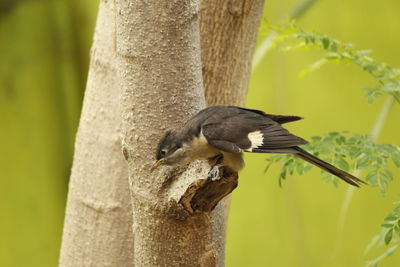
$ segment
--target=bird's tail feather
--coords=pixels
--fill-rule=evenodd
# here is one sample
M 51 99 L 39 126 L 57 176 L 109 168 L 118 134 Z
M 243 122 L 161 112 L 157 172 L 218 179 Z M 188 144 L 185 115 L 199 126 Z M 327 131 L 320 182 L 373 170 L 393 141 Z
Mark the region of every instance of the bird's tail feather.
M 359 187 L 362 184 L 367 184 L 367 183 L 348 173 L 320 159 L 299 147 L 294 147 L 292 148 L 296 150 L 295 155 L 312 164 L 336 176 L 340 178 L 351 185 Z

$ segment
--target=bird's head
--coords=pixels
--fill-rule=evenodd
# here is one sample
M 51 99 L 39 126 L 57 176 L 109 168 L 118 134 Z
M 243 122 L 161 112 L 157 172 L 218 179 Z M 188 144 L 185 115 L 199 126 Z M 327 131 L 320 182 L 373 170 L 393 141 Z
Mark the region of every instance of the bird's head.
M 151 170 L 153 170 L 161 165 L 175 165 L 187 163 L 187 159 L 184 147 L 182 145 L 182 140 L 177 132 L 173 131 L 167 131 L 164 136 L 159 142 L 156 152 L 156 161 L 152 166 Z

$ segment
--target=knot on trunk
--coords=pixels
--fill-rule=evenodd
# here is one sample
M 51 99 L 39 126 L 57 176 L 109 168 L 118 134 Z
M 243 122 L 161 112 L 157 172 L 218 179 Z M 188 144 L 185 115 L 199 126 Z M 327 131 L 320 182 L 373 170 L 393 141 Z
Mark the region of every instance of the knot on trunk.
M 222 199 L 233 191 L 238 186 L 238 174 L 229 168 L 225 167 L 221 167 L 218 178 L 217 180 L 213 180 L 208 177 L 210 166 L 207 161 L 200 160 L 193 162 L 185 168 L 177 168 L 172 170 L 165 176 L 165 180 L 162 187 L 162 192 L 166 194 L 167 200 L 169 204 L 169 214 L 173 214 L 173 217 L 180 220 L 184 219 L 191 215 L 200 214 L 212 211 Z
M 192 214 L 202 212 L 209 212 L 213 210 L 219 202 L 221 200 L 230 193 L 237 187 L 238 183 L 238 176 L 237 172 L 234 172 L 228 168 L 224 167 L 222 169 L 222 174 L 219 180 L 212 181 L 210 178 L 200 179 L 196 181 L 188 187 L 186 191 L 182 196 L 179 202 L 189 214 Z

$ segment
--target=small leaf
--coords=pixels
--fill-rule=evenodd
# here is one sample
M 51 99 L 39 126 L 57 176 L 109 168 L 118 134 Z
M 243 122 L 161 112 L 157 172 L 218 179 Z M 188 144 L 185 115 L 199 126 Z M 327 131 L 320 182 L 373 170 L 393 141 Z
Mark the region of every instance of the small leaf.
M 374 186 L 378 186 L 376 184 L 376 177 L 378 173 L 378 171 L 376 170 L 369 172 L 366 177 L 365 179 L 372 184 L 374 184 Z
M 330 44 L 330 40 L 326 37 L 322 37 L 324 38 L 321 38 L 321 43 L 322 41 L 323 47 L 324 49 L 328 49 Z
M 302 175 L 304 172 L 303 164 L 299 163 L 296 165 L 296 170 L 298 175 Z
M 393 180 L 393 176 L 392 171 L 391 173 L 388 169 L 384 169 L 384 173 L 385 173 L 387 178 L 389 179 L 387 180 Z
M 370 72 L 371 72 L 375 70 L 376 70 L 376 66 L 374 65 L 367 65 L 363 67 L 364 70 Z
M 391 215 L 389 215 L 386 217 L 385 217 L 384 221 L 394 221 L 398 219 L 396 216 L 389 214 Z
M 388 228 L 392 228 L 394 224 L 381 224 L 381 227 Z
M 385 234 L 384 241 L 387 246 L 390 242 L 392 238 L 393 233 L 393 229 L 390 230 Z
M 330 47 L 330 51 L 335 52 L 337 52 L 338 48 L 337 47 L 336 41 L 335 43 L 334 41 Z
M 308 171 L 311 170 L 312 166 L 311 164 L 306 164 L 306 165 L 303 170 L 303 174 L 304 173 Z
M 310 138 L 313 140 L 311 141 L 315 142 L 320 141 L 322 138 L 319 136 L 314 136 Z
M 282 169 L 281 173 L 280 174 L 280 178 L 284 180 L 286 179 L 286 169 Z
M 398 225 L 395 225 L 393 229 L 394 229 L 394 231 L 398 234 L 400 234 L 400 229 Z
M 267 173 L 269 169 L 272 164 L 271 163 L 267 164 L 267 165 L 264 169 L 264 174 L 266 174 Z
M 400 157 L 396 156 L 393 156 L 392 159 L 393 162 L 397 168 L 400 168 Z
M 336 162 L 337 162 L 339 168 L 344 169 L 342 170 L 348 171 L 350 167 L 347 161 L 342 158 L 338 158 Z
M 368 163 L 369 159 L 367 156 L 363 156 L 365 157 L 362 157 L 358 160 L 356 164 L 358 170 L 359 169 L 364 169 L 368 167 Z

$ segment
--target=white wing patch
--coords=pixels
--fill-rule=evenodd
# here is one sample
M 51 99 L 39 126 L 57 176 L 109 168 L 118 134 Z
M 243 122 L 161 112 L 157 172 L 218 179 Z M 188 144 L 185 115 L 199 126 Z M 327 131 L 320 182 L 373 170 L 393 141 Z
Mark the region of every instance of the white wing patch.
M 261 131 L 253 131 L 255 132 L 250 132 L 248 135 L 248 139 L 250 140 L 251 144 L 250 148 L 249 148 L 245 150 L 250 152 L 255 148 L 261 147 L 263 144 L 264 135 L 263 134 Z

